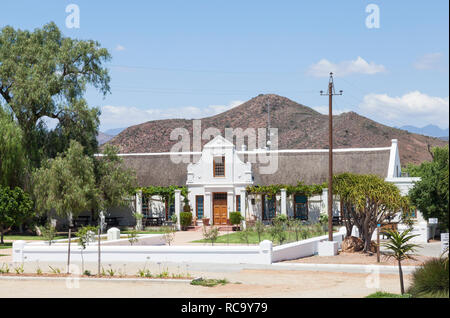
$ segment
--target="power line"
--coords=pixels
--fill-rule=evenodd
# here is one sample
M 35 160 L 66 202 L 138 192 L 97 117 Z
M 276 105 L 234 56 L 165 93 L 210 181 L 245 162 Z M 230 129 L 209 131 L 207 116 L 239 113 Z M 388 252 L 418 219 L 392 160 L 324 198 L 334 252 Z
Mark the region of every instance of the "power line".
M 257 75 L 266 74 L 298 74 L 304 72 L 302 71 L 244 71 L 232 71 L 216 70 L 196 69 L 174 68 L 157 67 L 147 66 L 120 65 L 112 64 L 108 66 L 112 67 L 110 68 L 127 69 L 148 70 L 159 71 L 180 72 L 203 73 L 229 74 L 259 74 Z

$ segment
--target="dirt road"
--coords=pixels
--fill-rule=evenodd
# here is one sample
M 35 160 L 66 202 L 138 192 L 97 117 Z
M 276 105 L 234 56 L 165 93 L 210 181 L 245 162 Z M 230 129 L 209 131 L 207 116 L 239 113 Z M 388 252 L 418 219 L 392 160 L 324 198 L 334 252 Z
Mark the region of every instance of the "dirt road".
M 227 278 L 231 283 L 224 286 L 218 286 L 211 288 L 199 286 L 194 286 L 184 283 L 137 282 L 95 281 L 80 280 L 78 288 L 68 288 L 65 280 L 47 280 L 43 281 L 17 280 L 8 280 L 0 279 L 0 298 L 21 297 L 54 297 L 58 298 L 71 297 L 159 297 L 164 298 L 173 297 L 177 298 L 182 297 L 248 297 L 252 298 L 256 297 L 280 297 L 284 298 L 293 297 L 311 297 L 315 298 L 336 297 L 363 297 L 378 290 L 399 293 L 399 283 L 397 275 L 379 275 L 379 283 L 377 287 L 377 277 L 366 274 L 295 271 L 253 270 L 243 270 L 235 273 L 208 273 L 207 278 Z M 75 286 L 72 280 L 68 287 Z M 407 285 L 410 279 L 406 276 Z

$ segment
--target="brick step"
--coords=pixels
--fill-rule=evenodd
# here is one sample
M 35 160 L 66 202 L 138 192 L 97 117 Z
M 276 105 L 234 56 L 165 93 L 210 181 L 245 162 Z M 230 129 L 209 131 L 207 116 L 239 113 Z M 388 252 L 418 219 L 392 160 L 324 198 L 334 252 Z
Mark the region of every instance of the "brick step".
M 233 230 L 233 226 L 229 225 L 220 225 L 219 227 L 218 225 L 218 230 L 224 232 L 232 232 Z
M 185 230 L 190 231 L 198 231 L 202 229 L 202 226 L 190 226 Z

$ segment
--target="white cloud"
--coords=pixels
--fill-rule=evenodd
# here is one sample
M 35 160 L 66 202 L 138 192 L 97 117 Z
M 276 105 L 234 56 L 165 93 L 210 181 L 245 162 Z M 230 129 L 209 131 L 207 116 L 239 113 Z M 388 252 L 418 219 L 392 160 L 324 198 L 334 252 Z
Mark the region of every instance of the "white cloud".
M 123 46 L 119 44 L 119 45 L 116 46 L 115 50 L 118 51 L 124 51 L 126 48 Z
M 333 72 L 337 76 L 341 77 L 346 76 L 353 74 L 364 74 L 371 75 L 386 71 L 385 67 L 379 63 L 378 65 L 373 62 L 368 63 L 367 61 L 362 58 L 358 56 L 356 60 L 348 61 L 344 61 L 336 64 L 331 62 L 326 59 L 323 59 L 316 63 L 310 66 L 307 72 L 310 75 L 316 77 L 328 77 L 330 72 Z
M 242 104 L 244 101 L 233 101 L 226 105 L 210 105 L 202 108 L 191 106 L 176 108 L 161 108 L 143 109 L 135 107 L 115 106 L 107 105 L 102 107 L 102 113 L 100 117 L 101 126 L 101 130 L 105 130 L 115 128 L 127 127 L 143 123 L 152 120 L 180 118 L 192 119 L 195 118 L 201 118 L 215 115 L 223 112 Z
M 444 55 L 441 53 L 430 53 L 424 55 L 417 60 L 414 64 L 414 68 L 421 70 L 440 69 L 445 66 L 444 65 L 443 59 Z
M 359 106 L 362 113 L 372 119 L 382 122 L 397 126 L 404 125 L 413 125 L 418 127 L 422 127 L 428 124 L 434 124 L 446 129 L 449 125 L 449 97 L 435 97 L 424 94 L 418 91 L 413 91 L 399 97 L 392 97 L 385 94 L 370 94 L 365 96 L 362 103 Z

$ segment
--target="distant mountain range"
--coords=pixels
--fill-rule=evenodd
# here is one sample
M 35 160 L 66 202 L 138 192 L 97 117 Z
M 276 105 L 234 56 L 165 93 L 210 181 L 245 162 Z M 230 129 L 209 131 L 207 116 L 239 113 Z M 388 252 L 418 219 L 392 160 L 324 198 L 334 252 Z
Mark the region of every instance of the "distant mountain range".
M 407 126 L 397 127 L 400 129 L 409 131 L 409 132 L 438 138 L 449 141 L 448 140 L 449 136 L 449 128 L 445 129 L 441 129 L 441 128 L 435 125 L 428 125 L 424 127 L 420 128 L 413 126 L 409 125 L 405 125 Z
M 103 145 L 104 144 L 113 138 L 114 136 L 107 134 L 104 133 L 99 131 L 98 135 L 97 136 L 97 140 L 99 145 Z
M 99 145 L 103 145 L 121 132 L 127 128 L 117 128 L 115 129 L 111 129 L 104 132 L 99 131 L 97 138 Z
M 270 105 L 271 127 L 278 127 L 278 149 L 328 149 L 328 116 L 320 113 L 311 108 L 297 103 L 287 98 L 272 94 L 266 95 L 262 94 L 240 105 L 220 114 L 202 119 L 201 125 L 203 130 L 209 127 L 216 127 L 224 134 L 224 128 L 267 128 L 267 105 Z M 385 147 L 391 146 L 391 139 L 398 139 L 402 166 L 411 163 L 417 164 L 432 158 L 427 148 L 434 146 L 443 146 L 449 143 L 438 138 L 430 137 L 383 125 L 353 112 L 333 116 L 334 140 L 334 146 L 340 148 Z M 171 141 L 169 137 L 172 130 L 179 127 L 187 129 L 192 137 L 192 120 L 182 119 L 168 119 L 151 121 L 126 128 L 107 143 L 117 146 L 122 153 L 168 152 L 177 141 Z M 202 146 L 208 141 L 204 139 Z
M 119 134 L 124 130 L 127 128 L 116 128 L 114 129 L 110 129 L 105 131 L 104 133 L 111 136 L 115 136 Z

